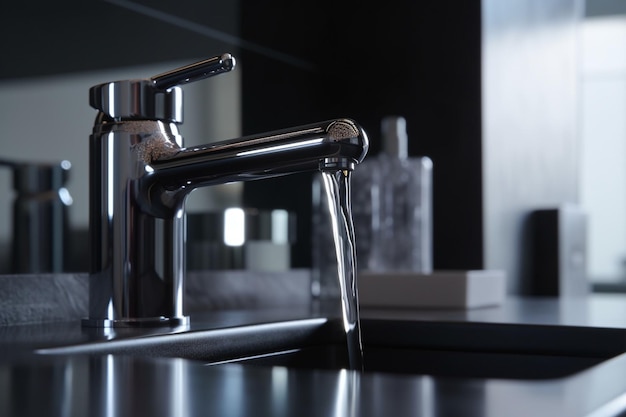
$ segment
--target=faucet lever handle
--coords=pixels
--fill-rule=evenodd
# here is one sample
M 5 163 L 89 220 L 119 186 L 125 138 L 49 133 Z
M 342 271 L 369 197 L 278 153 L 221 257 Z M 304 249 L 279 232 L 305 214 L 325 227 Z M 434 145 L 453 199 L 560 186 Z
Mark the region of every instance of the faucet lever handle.
M 231 55 L 226 53 L 221 55 L 157 75 L 149 79 L 129 80 L 124 80 L 105 83 L 94 86 L 90 89 L 89 98 L 90 105 L 94 108 L 114 119 L 119 120 L 127 119 L 132 120 L 159 120 L 177 123 L 182 123 L 183 117 L 182 89 L 177 87 L 178 85 L 195 81 L 230 71 L 235 68 L 235 58 Z
M 235 67 L 236 63 L 235 59 L 229 52 L 221 55 L 175 69 L 152 77 L 151 80 L 154 86 L 159 89 L 164 90 L 183 84 L 204 79 L 212 76 L 231 71 Z

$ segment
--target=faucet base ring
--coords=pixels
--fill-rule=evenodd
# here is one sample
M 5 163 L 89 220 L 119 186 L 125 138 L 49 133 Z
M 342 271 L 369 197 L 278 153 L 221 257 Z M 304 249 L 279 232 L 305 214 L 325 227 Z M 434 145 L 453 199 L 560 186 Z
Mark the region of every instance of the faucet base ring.
M 107 328 L 114 327 L 123 328 L 146 327 L 180 327 L 189 325 L 189 316 L 175 317 L 165 317 L 161 316 L 159 317 L 142 318 L 122 319 L 115 320 L 109 319 L 98 319 L 86 318 L 82 320 L 83 327 L 92 327 Z

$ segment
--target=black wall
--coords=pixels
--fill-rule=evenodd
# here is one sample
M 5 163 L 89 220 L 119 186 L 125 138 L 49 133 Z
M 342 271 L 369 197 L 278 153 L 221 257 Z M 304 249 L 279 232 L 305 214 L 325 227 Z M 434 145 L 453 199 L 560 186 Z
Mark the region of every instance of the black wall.
M 237 47 L 238 21 L 238 1 L 151 0 L 116 1 L 98 0 L 87 1 L 77 0 L 34 0 L 26 2 L 5 2 L 0 18 L 0 36 L 2 40 L 2 58 L 0 62 L 0 80 L 62 74 L 188 59 L 209 57 Z
M 479 0 L 455 2 L 454 7 L 448 2 L 399 1 L 366 5 L 362 3 L 322 1 L 300 4 L 279 0 L 261 2 L 242 0 L 241 37 L 259 44 L 268 45 L 290 57 L 281 61 L 244 48 L 241 52 L 241 69 L 243 73 L 243 127 L 246 134 L 339 117 L 352 117 L 365 128 L 371 140 L 371 155 L 375 155 L 380 149 L 380 120 L 387 115 L 402 115 L 407 119 L 410 155 L 429 155 L 434 161 L 434 263 L 435 269 L 458 269 L 481 268 L 483 263 L 481 169 L 481 5 Z M 310 224 L 310 174 L 295 177 L 245 184 L 246 203 L 256 206 L 289 208 L 298 212 L 300 236 L 308 236 Z M 296 265 L 310 265 L 308 242 L 300 242 Z

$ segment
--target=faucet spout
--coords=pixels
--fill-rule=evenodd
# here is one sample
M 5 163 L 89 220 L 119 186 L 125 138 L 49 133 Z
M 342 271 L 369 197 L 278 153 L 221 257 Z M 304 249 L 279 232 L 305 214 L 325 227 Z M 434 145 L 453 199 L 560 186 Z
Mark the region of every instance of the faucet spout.
M 184 149 L 178 126 L 182 119 L 182 111 L 171 105 L 181 100 L 179 88 L 166 83 L 167 90 L 158 89 L 154 80 L 136 80 L 102 84 L 91 89 L 91 105 L 100 110 L 90 140 L 90 226 L 91 254 L 89 318 L 83 321 L 85 325 L 102 327 L 121 326 L 185 325 L 188 321 L 183 308 L 186 228 L 184 206 L 185 197 L 196 188 L 229 182 L 246 181 L 314 170 L 331 171 L 353 170 L 364 158 L 368 149 L 367 134 L 357 123 L 349 119 L 338 119 Z M 231 70 L 235 61 L 228 53 L 218 57 L 155 78 L 166 80 L 173 78 L 187 80 L 191 71 L 201 77 Z M 118 106 L 114 106 L 126 92 L 139 93 L 142 97 L 130 96 L 133 106 L 125 102 Z M 159 99 L 148 99 L 155 94 Z
M 156 201 L 169 206 L 175 205 L 180 201 L 179 196 L 184 196 L 197 187 L 213 185 L 231 182 L 255 180 L 313 170 L 351 170 L 364 159 L 368 148 L 367 136 L 361 127 L 350 119 L 338 119 L 318 123 L 225 141 L 163 153 L 161 157 L 148 161 L 155 175 L 149 177 L 147 186 L 152 194 L 150 201 L 154 210 Z

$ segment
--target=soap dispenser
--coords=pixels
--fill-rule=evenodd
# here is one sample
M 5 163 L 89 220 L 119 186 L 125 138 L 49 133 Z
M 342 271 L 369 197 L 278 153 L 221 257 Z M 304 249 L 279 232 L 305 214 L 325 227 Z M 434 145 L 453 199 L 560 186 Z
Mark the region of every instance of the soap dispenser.
M 68 211 L 73 202 L 71 195 L 65 186 L 69 178 L 71 163 L 66 160 L 56 163 L 21 162 L 0 158 L 0 167 L 12 169 L 15 195 L 13 206 L 12 266 L 11 273 L 54 273 L 63 272 L 67 258 L 66 248 L 69 223 L 68 218 Z
M 381 124 L 382 142 L 382 151 L 378 156 L 365 160 L 361 169 L 353 173 L 353 189 L 352 208 L 354 218 L 358 265 L 358 269 L 374 272 L 389 272 L 398 271 L 428 274 L 432 272 L 432 175 L 433 165 L 431 159 L 425 156 L 408 157 L 408 138 L 405 118 L 396 116 L 384 117 Z

